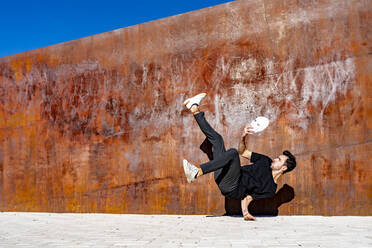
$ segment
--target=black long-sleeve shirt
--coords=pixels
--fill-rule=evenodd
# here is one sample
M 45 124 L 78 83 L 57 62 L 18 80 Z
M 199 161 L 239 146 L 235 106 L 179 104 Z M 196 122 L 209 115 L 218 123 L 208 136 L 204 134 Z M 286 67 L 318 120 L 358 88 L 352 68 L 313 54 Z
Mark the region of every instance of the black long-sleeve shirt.
M 242 175 L 241 179 L 241 183 L 245 189 L 245 193 L 252 196 L 253 199 L 257 199 L 270 197 L 274 196 L 277 188 L 277 185 L 273 179 L 271 166 L 272 160 L 267 156 L 253 152 L 250 160 L 253 164 L 242 166 L 241 171 Z

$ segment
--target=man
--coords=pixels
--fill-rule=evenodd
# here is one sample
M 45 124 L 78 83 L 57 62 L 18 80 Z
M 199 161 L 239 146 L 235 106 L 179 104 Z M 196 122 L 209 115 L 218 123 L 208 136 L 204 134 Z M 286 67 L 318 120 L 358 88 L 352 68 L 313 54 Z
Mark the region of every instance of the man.
M 252 127 L 248 125 L 245 127 L 241 137 L 238 150 L 232 148 L 226 151 L 222 136 L 213 129 L 206 120 L 204 116 L 204 112 L 201 112 L 199 108 L 201 102 L 206 95 L 204 92 L 186 100 L 184 104 L 191 112 L 194 116 L 201 130 L 205 134 L 206 138 L 200 147 L 208 156 L 211 161 L 201 164 L 199 168 L 184 159 L 183 164 L 186 177 L 189 183 L 196 180 L 199 177 L 208 173 L 213 172 L 215 181 L 223 195 L 233 199 L 240 199 L 242 211 L 245 220 L 257 220 L 248 212 L 248 205 L 254 199 L 270 197 L 275 194 L 277 187 L 277 181 L 281 175 L 292 170 L 296 167 L 296 161 L 294 156 L 288 151 L 284 151 L 283 154 L 272 160 L 267 156 L 252 152 L 247 149 L 245 145 L 245 137 L 249 134 L 253 134 Z M 240 166 L 240 160 L 239 155 L 250 160 L 252 164 L 244 166 Z M 211 152 L 206 148 L 209 144 L 212 148 Z

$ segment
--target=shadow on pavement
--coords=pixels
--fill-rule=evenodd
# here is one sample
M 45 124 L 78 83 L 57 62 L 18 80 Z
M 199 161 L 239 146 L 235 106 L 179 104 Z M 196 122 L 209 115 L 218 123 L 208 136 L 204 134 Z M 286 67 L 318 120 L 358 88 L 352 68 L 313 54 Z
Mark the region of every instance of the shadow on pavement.
M 293 200 L 295 196 L 294 188 L 288 185 L 289 184 L 284 184 L 282 188 L 272 197 L 263 199 L 253 200 L 248 207 L 249 211 L 252 215 L 264 217 L 266 216 L 268 217 L 277 216 L 279 212 L 278 208 L 283 204 L 289 202 Z M 235 217 L 241 217 L 242 215 L 240 200 L 236 200 L 225 197 L 225 211 L 226 211 L 225 215 Z

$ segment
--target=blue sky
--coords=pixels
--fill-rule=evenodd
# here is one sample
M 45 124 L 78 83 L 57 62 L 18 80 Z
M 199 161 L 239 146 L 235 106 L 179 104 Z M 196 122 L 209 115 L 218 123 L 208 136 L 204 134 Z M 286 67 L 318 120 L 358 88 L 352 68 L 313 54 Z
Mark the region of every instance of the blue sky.
M 146 0 L 140 1 L 115 1 L 111 0 L 95 1 L 63 0 L 59 1 L 47 0 L 41 0 L 15 1 L 8 0 L 2 2 L 0 6 L 0 57 L 35 49 L 108 31 L 175 15 L 220 4 L 232 1 L 214 0 L 200 0 L 172 1 L 168 0 L 150 1 Z

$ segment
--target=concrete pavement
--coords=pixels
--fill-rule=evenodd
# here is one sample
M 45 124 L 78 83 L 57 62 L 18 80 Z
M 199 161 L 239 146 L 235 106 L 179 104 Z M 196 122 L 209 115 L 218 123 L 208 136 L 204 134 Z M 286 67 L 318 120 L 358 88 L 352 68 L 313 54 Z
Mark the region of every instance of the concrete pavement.
M 293 216 L 265 217 L 258 217 L 256 222 L 249 222 L 243 221 L 242 217 L 191 215 L 150 215 L 110 214 L 75 214 L 3 212 L 0 215 L 0 247 L 152 247 L 302 247 L 372 247 L 372 217 L 351 217 Z

